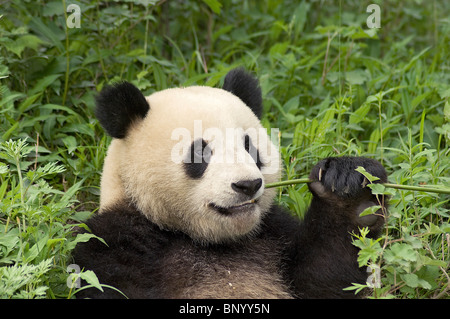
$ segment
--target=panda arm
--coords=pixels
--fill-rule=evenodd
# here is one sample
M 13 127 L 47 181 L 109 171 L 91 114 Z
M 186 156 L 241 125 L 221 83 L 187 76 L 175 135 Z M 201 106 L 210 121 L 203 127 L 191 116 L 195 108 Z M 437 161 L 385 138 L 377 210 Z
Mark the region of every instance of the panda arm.
M 362 166 L 373 175 L 379 177 L 381 182 L 386 182 L 386 173 L 382 165 L 371 159 L 352 157 L 343 157 L 339 158 L 329 158 L 321 161 L 312 170 L 310 178 L 314 182 L 308 185 L 314 197 L 302 223 L 298 226 L 296 231 L 291 231 L 291 243 L 287 252 L 287 268 L 286 275 L 297 297 L 304 298 L 351 298 L 356 296 L 351 292 L 341 290 L 348 287 L 353 283 L 365 283 L 367 276 L 366 269 L 359 268 L 357 261 L 358 248 L 352 244 L 352 233 L 359 233 L 359 228 L 368 227 L 370 231 L 369 236 L 374 238 L 378 236 L 384 223 L 384 217 L 372 215 L 364 217 L 359 217 L 360 213 L 369 206 L 379 204 L 377 199 L 371 194 L 369 189 L 363 187 L 364 177 L 354 169 L 358 166 Z M 380 210 L 377 214 L 383 215 Z
M 129 298 L 154 298 L 161 297 L 163 289 L 159 283 L 158 276 L 159 263 L 161 259 L 158 254 L 166 244 L 165 240 L 155 228 L 153 224 L 138 211 L 125 205 L 120 205 L 104 211 L 88 220 L 87 224 L 91 232 L 104 240 L 106 244 L 94 238 L 85 243 L 79 243 L 74 252 L 74 262 L 79 265 L 82 269 L 94 271 L 101 283 L 117 288 Z M 105 287 L 103 292 L 95 288 L 85 289 L 76 294 L 78 298 L 97 298 L 101 299 L 124 298 L 116 290 Z

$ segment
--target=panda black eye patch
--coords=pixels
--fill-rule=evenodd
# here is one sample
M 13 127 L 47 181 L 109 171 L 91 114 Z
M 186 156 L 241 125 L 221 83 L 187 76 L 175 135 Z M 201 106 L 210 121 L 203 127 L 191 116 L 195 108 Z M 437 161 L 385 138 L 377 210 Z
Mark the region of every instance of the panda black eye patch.
M 245 135 L 244 141 L 244 145 L 245 149 L 251 156 L 255 162 L 258 168 L 261 169 L 262 165 L 262 161 L 261 163 L 259 152 L 257 148 L 253 145 L 249 136 L 247 135 Z
M 183 162 L 184 170 L 188 176 L 194 179 L 198 179 L 202 177 L 209 163 L 212 153 L 212 152 L 207 143 L 207 142 L 202 139 L 198 139 L 193 141 L 189 149 Z

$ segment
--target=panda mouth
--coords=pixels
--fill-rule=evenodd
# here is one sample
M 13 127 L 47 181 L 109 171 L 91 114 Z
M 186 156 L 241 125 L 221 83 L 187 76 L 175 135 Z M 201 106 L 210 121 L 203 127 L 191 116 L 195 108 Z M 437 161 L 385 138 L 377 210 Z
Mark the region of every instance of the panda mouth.
M 229 216 L 232 215 L 240 213 L 247 213 L 253 210 L 257 204 L 257 200 L 253 199 L 242 203 L 238 205 L 227 207 L 223 207 L 213 203 L 210 203 L 208 206 L 223 215 Z

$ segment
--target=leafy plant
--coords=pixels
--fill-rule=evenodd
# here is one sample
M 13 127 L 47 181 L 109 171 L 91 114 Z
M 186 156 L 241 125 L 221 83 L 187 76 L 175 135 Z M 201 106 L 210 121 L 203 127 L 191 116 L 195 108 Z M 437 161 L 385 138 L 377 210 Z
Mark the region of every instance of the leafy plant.
M 366 285 L 354 284 L 346 290 L 353 290 L 357 293 L 366 288 L 372 289 L 372 298 L 394 298 L 396 294 L 413 298 L 441 298 L 448 295 L 450 281 L 449 272 L 450 243 L 449 238 L 450 223 L 440 218 L 422 225 L 422 220 L 427 219 L 422 217 L 411 224 L 397 217 L 411 215 L 404 211 L 405 207 L 393 206 L 390 210 L 383 246 L 380 242 L 382 238 L 375 240 L 366 237 L 368 233 L 368 229 L 362 229 L 360 234 L 354 234 L 354 243 L 360 250 L 358 260 L 360 267 L 366 267 L 379 270 L 376 274 L 376 286 L 369 280 Z M 386 195 L 392 196 L 391 205 L 396 203 L 397 198 L 405 196 L 396 192 L 388 191 L 383 187 L 372 187 L 372 193 L 377 196 Z M 374 177 L 360 167 L 359 171 L 372 183 Z M 448 217 L 448 209 L 441 209 L 441 213 Z M 393 228 L 398 228 L 402 230 L 400 237 Z M 379 184 L 370 184 L 367 186 L 383 186 Z M 366 210 L 362 214 L 375 213 Z M 413 197 L 417 195 L 408 191 Z
M 101 169 L 109 141 L 93 116 L 94 96 L 106 83 L 127 79 L 147 94 L 173 86 L 202 85 L 218 86 L 229 69 L 242 65 L 259 76 L 264 98 L 264 127 L 280 129 L 279 141 L 284 170 L 283 180 L 304 179 L 317 161 L 324 157 L 345 155 L 366 156 L 380 160 L 389 172 L 389 182 L 404 187 L 450 186 L 450 77 L 449 68 L 450 6 L 449 2 L 392 0 L 376 1 L 381 7 L 381 29 L 367 29 L 367 2 L 352 0 L 331 4 L 321 1 L 246 0 L 163 1 L 149 0 L 101 1 L 81 0 L 69 2 L 81 7 L 80 28 L 70 28 L 66 23 L 68 1 L 31 2 L 14 0 L 2 3 L 0 18 L 0 221 L 0 296 L 5 297 L 50 298 L 74 296 L 76 289 L 67 287 L 67 277 L 83 277 L 96 287 L 101 287 L 89 273 L 69 274 L 66 267 L 71 264 L 70 253 L 76 243 L 90 238 L 75 235 L 75 227 L 84 227 L 83 221 L 97 209 Z M 355 243 L 361 250 L 360 265 L 379 267 L 380 287 L 372 290 L 371 298 L 449 298 L 449 199 L 447 194 L 389 188 L 391 198 L 385 233 L 379 241 L 369 241 L 363 233 L 355 234 Z M 304 182 L 279 188 L 277 200 L 301 219 L 309 204 L 310 195 Z
M 78 242 L 86 241 L 95 236 L 88 234 L 75 234 L 75 227 L 87 227 L 81 221 L 90 215 L 91 212 L 75 211 L 74 206 L 77 202 L 75 195 L 81 188 L 82 181 L 70 187 L 64 192 L 54 188 L 47 182 L 65 170 L 63 166 L 51 162 L 33 169 L 27 169 L 32 163 L 29 156 L 35 148 L 22 139 L 15 141 L 11 140 L 0 144 L 0 158 L 10 165 L 0 162 L 0 218 L 2 225 L 0 232 L 0 297 L 5 298 L 41 298 L 49 296 L 64 296 L 68 291 L 64 277 L 68 277 L 65 271 L 70 253 Z

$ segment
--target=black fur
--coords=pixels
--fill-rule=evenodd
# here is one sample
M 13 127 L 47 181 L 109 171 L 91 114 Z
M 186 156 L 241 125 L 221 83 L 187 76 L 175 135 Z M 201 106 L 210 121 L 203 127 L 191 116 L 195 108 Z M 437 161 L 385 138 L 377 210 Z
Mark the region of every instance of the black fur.
M 211 150 L 207 144 L 203 139 L 198 139 L 193 141 L 189 150 L 183 164 L 185 172 L 190 178 L 197 179 L 201 178 L 206 170 L 208 166 L 211 155 Z
M 261 160 L 258 149 L 255 147 L 251 141 L 251 139 L 247 134 L 244 139 L 244 146 L 247 152 L 251 155 L 257 166 L 260 170 L 263 165 L 261 161 Z
M 338 158 L 327 158 L 322 160 L 315 166 L 310 175 L 310 179 L 315 180 L 319 180 L 319 170 L 321 170 L 321 180 L 324 186 L 341 197 L 353 197 L 361 193 L 368 191 L 368 188 L 362 188 L 361 186 L 364 181 L 364 176 L 355 170 L 358 166 L 365 167 L 370 174 L 380 178 L 381 179 L 375 182 L 387 182 L 387 175 L 382 165 L 375 160 L 361 157 L 342 157 Z
M 74 257 L 77 264 L 96 273 L 101 282 L 118 288 L 130 298 L 187 298 L 190 292 L 209 288 L 205 283 L 221 280 L 229 274 L 217 271 L 217 267 L 226 265 L 231 274 L 241 271 L 244 267 L 259 272 L 267 270 L 265 265 L 276 265 L 282 275 L 287 292 L 293 297 L 302 298 L 355 298 L 354 293 L 342 290 L 354 283 L 364 283 L 367 277 L 366 271 L 358 267 L 357 259 L 358 249 L 351 242 L 351 232 L 357 232 L 359 227 L 368 226 L 371 230 L 371 236 L 378 236 L 383 224 L 383 217 L 376 217 L 379 221 L 366 224 L 359 216 L 361 203 L 377 201 L 366 188 L 362 188 L 362 179 L 353 172 L 356 165 L 362 165 L 372 174 L 381 178 L 382 182 L 386 180 L 386 173 L 378 162 L 363 158 L 343 157 L 325 159 L 313 168 L 311 175 L 316 184 L 311 187 L 314 197 L 304 220 L 300 222 L 278 206 L 274 206 L 264 218 L 261 230 L 256 236 L 229 244 L 202 245 L 195 242 L 184 234 L 160 229 L 129 204 L 123 203 L 91 219 L 86 223 L 92 232 L 106 241 L 108 246 L 95 239 L 77 246 Z M 103 294 L 94 288 L 81 291 L 79 297 L 107 298 L 122 297 L 109 288 Z M 219 289 L 211 292 L 216 297 L 220 298 L 223 291 Z M 268 287 L 260 286 L 255 288 L 263 290 Z
M 100 93 L 96 98 L 96 105 L 95 114 L 103 128 L 111 137 L 118 138 L 123 138 L 125 137 L 130 126 L 135 120 L 144 118 L 149 111 L 150 107 L 141 91 L 131 83 L 127 82 L 122 82 L 113 85 L 104 87 Z
M 241 99 L 254 113 L 258 118 L 261 118 L 263 109 L 262 102 L 262 94 L 260 86 L 258 80 L 248 73 L 242 68 L 236 68 L 238 69 L 231 70 L 226 76 L 224 80 L 223 89 L 232 93 Z

